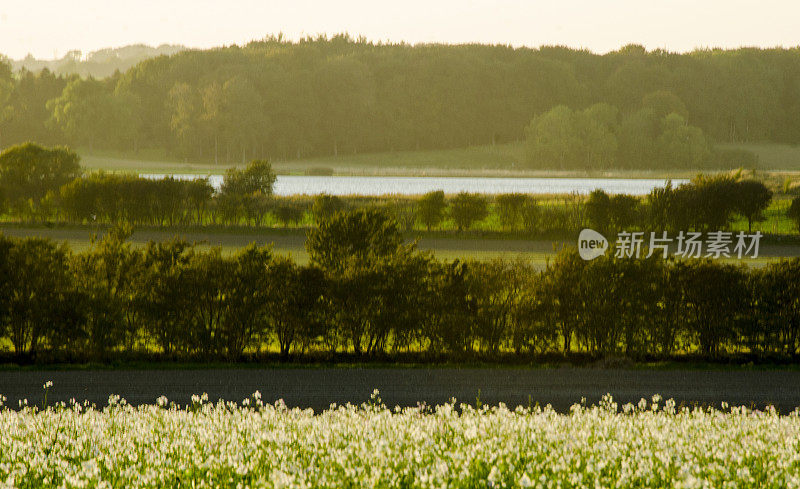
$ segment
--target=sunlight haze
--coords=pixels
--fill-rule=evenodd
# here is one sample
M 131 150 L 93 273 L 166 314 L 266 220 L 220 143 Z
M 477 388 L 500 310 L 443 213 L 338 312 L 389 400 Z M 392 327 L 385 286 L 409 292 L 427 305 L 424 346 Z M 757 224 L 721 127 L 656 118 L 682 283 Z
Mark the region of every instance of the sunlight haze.
M 642 44 L 649 49 L 663 48 L 672 51 L 688 51 L 700 47 L 780 46 L 789 47 L 800 45 L 800 31 L 795 27 L 800 14 L 800 4 L 792 1 L 694 1 L 682 0 L 666 2 L 572 0 L 545 2 L 511 0 L 378 2 L 359 0 L 346 0 L 338 2 L 237 0 L 225 2 L 197 0 L 110 2 L 100 0 L 58 1 L 13 1 L 0 3 L 0 53 L 15 59 L 31 54 L 39 58 L 57 58 L 72 50 L 81 50 L 84 54 L 97 49 L 143 43 L 155 46 L 165 43 L 201 48 L 243 43 L 281 32 L 291 40 L 309 35 L 347 33 L 374 41 L 509 44 L 516 46 L 565 45 L 604 53 L 630 43 Z

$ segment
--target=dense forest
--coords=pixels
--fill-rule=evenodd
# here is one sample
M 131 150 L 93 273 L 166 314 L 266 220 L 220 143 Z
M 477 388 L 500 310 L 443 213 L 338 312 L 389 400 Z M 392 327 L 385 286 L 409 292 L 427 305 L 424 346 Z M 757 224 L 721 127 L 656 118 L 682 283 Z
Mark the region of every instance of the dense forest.
M 27 141 L 131 152 L 152 147 L 173 156 L 229 163 L 260 158 L 278 160 L 318 155 L 456 147 L 523 140 L 549 111 L 558 108 L 580 114 L 599 103 L 586 120 L 602 121 L 601 127 L 581 128 L 584 139 L 598 135 L 598 147 L 576 165 L 644 167 L 668 164 L 674 158 L 664 150 L 682 154 L 685 165 L 698 166 L 709 157 L 709 143 L 755 141 L 800 143 L 800 49 L 702 50 L 681 54 L 632 45 L 604 55 L 562 47 L 514 48 L 508 46 L 379 44 L 343 36 L 289 42 L 277 37 L 248 44 L 208 50 L 188 50 L 143 61 L 128 70 L 100 79 L 58 75 L 49 70 L 13 72 L 11 65 L 0 64 L 0 147 Z M 624 154 L 640 147 L 631 128 L 646 129 L 649 123 L 653 142 L 663 153 Z M 689 149 L 673 146 L 683 138 L 692 140 Z M 616 132 L 611 143 L 604 132 Z M 529 156 L 530 165 L 543 165 Z

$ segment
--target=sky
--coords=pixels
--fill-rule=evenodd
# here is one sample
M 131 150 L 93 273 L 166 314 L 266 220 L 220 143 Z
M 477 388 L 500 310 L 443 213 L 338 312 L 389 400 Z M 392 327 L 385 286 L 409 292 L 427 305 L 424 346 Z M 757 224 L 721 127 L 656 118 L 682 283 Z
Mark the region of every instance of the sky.
M 0 0 L 0 52 L 18 60 L 29 53 L 39 58 L 57 58 L 72 50 L 90 51 L 139 43 L 154 45 L 166 43 L 202 48 L 243 43 L 279 33 L 292 40 L 309 35 L 347 33 L 374 41 L 462 43 L 473 42 L 519 46 L 562 45 L 605 53 L 631 43 L 681 52 L 707 47 L 774 46 L 794 47 L 800 45 L 800 2 L 793 0 L 553 0 L 546 1 L 524 0 L 323 0 L 159 0 Z

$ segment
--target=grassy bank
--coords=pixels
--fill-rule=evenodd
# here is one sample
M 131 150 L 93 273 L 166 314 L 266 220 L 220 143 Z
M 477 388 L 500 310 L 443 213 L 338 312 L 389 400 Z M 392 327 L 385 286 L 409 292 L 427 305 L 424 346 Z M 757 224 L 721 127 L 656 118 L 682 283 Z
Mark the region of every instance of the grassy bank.
M 720 149 L 740 149 L 753 152 L 758 158 L 758 165 L 761 170 L 770 170 L 800 172 L 800 146 L 796 145 L 769 143 L 725 143 L 717 145 Z
M 690 178 L 703 170 L 605 170 L 589 171 L 559 170 L 537 170 L 526 168 L 524 162 L 524 145 L 520 142 L 441 150 L 401 151 L 358 154 L 347 154 L 271 162 L 279 174 L 301 175 L 321 169 L 331 171 L 336 175 L 419 176 L 532 177 L 619 178 Z M 141 151 L 135 154 L 129 153 L 90 151 L 84 148 L 79 150 L 82 166 L 88 170 L 99 170 L 140 173 L 199 174 L 222 174 L 228 166 L 243 166 L 242 161 L 220 162 L 215 164 L 213 160 L 179 159 L 159 151 Z M 767 144 L 755 148 L 766 168 L 800 170 L 800 149 L 796 153 L 782 145 Z

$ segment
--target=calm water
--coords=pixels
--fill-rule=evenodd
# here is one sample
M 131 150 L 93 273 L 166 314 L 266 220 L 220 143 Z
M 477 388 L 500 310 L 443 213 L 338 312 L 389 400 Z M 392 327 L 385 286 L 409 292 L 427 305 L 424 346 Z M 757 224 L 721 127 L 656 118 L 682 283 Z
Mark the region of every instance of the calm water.
M 621 193 L 636 195 L 648 194 L 653 188 L 665 186 L 665 180 L 655 179 L 581 178 L 498 178 L 476 177 L 402 177 L 380 176 L 286 176 L 282 175 L 277 177 L 274 190 L 276 195 L 295 195 L 302 194 L 313 195 L 325 193 L 332 195 L 379 195 L 392 194 L 415 195 L 437 190 L 450 194 L 461 192 L 476 192 L 488 194 L 517 193 L 540 194 L 579 192 L 585 194 L 599 188 L 611 194 Z M 222 175 L 211 175 L 208 179 L 217 190 L 222 182 Z M 173 175 L 180 179 L 190 179 L 206 177 L 205 175 Z M 142 174 L 143 177 L 157 179 L 164 178 L 165 174 Z M 675 179 L 672 184 L 678 185 L 688 180 Z

